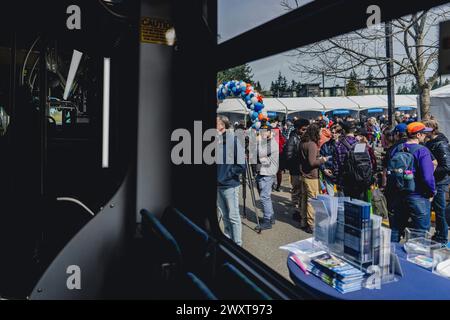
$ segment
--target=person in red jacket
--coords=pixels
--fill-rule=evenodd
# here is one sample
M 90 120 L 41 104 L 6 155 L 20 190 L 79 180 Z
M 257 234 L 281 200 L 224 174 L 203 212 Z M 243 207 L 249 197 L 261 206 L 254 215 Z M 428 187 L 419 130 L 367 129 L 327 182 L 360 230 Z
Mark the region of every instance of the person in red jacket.
M 279 156 L 280 162 L 279 169 L 276 176 L 277 178 L 277 183 L 273 188 L 275 191 L 280 192 L 280 188 L 282 180 L 282 173 L 285 169 L 286 165 L 284 160 L 283 153 L 284 147 L 286 143 L 286 139 L 282 133 L 279 127 L 274 127 L 273 132 L 275 135 L 276 142 L 278 143 L 279 149 Z

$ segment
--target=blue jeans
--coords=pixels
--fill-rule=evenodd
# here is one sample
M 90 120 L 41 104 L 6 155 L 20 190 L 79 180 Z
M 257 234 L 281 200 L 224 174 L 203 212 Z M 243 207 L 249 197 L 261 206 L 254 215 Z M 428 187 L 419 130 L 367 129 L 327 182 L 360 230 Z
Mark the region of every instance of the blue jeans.
M 411 227 L 418 230 L 429 231 L 431 222 L 431 203 L 428 198 L 418 197 L 406 197 L 406 205 L 411 216 L 412 222 Z
M 224 225 L 224 232 L 226 236 L 234 241 L 237 245 L 242 246 L 242 230 L 241 219 L 239 209 L 239 186 L 235 187 L 224 188 L 218 187 L 217 190 L 217 204 L 220 211 L 222 212 Z
M 423 230 L 424 232 L 429 231 L 431 220 L 431 204 L 429 199 L 417 196 L 399 195 L 396 197 L 390 198 L 391 202 L 389 210 L 390 212 L 390 226 L 392 231 L 391 236 L 391 242 L 399 242 L 405 228 L 408 227 L 408 219 L 411 218 L 412 222 L 410 227 L 419 230 Z
M 446 201 L 445 196 L 448 189 L 448 183 L 443 185 L 437 185 L 437 192 L 432 203 L 434 210 L 436 214 L 436 225 L 435 240 L 442 243 L 448 243 L 448 226 L 446 217 L 445 213 L 446 205 Z
M 259 175 L 255 178 L 258 184 L 258 188 L 260 196 L 260 198 L 263 210 L 264 219 L 270 221 L 270 219 L 274 216 L 274 212 L 271 198 L 272 188 L 273 183 L 275 178 L 275 176 L 263 176 Z

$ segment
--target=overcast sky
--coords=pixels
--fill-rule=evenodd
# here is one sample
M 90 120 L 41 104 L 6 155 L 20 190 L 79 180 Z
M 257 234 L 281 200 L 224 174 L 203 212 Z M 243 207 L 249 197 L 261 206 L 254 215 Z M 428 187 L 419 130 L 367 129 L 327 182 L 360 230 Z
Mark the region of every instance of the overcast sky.
M 244 1 L 232 0 L 218 0 L 218 23 L 219 43 L 230 39 L 239 34 L 249 30 L 273 19 L 286 13 L 286 9 L 280 5 L 281 0 L 248 0 Z M 293 79 L 302 82 L 311 82 L 306 79 L 302 79 L 299 74 L 291 71 L 288 67 L 296 60 L 288 55 L 288 53 L 283 53 L 256 61 L 249 62 L 253 72 L 255 81 L 260 81 L 264 89 L 270 89 L 270 85 L 271 81 L 276 80 L 279 70 L 289 81 Z M 334 80 L 333 78 L 326 81 L 326 86 L 331 86 L 336 84 L 343 85 L 344 81 L 343 79 Z M 300 0 L 299 3 L 303 5 L 313 0 Z M 430 32 L 432 37 L 438 37 L 437 28 L 435 32 Z M 404 85 L 403 82 L 396 85 Z M 394 49 L 397 47 L 394 42 Z M 244 49 L 249 51 L 249 48 Z
M 249 30 L 288 12 L 280 4 L 281 0 L 218 0 L 218 32 L 220 36 L 219 43 L 227 40 L 239 34 Z M 270 89 L 270 84 L 277 76 L 280 70 L 289 80 L 299 76 L 294 74 L 289 69 L 289 60 L 284 54 L 280 54 L 270 57 L 255 61 L 250 63 L 254 75 L 254 79 L 260 81 L 262 86 L 266 89 Z M 299 2 L 304 5 L 312 0 L 304 0 Z

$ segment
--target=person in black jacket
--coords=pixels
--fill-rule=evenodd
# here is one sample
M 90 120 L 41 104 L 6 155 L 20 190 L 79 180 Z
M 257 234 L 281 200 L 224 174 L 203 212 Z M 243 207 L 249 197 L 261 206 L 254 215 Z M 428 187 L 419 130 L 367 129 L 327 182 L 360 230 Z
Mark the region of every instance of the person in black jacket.
M 287 167 L 290 173 L 292 186 L 291 193 L 292 204 L 296 211 L 293 216 L 294 220 L 300 220 L 300 196 L 301 192 L 300 173 L 300 142 L 302 134 L 306 131 L 306 129 L 309 125 L 309 121 L 306 119 L 299 119 L 294 122 L 294 129 L 290 135 L 285 147 L 285 159 Z
M 438 122 L 434 120 L 427 120 L 423 122 L 427 127 L 434 129 L 430 134 L 426 143 L 426 147 L 430 150 L 437 162 L 437 166 L 434 173 L 436 184 L 436 190 L 437 192 L 433 200 L 432 205 L 436 214 L 436 230 L 432 239 L 438 242 L 445 244 L 448 242 L 448 226 L 445 212 L 446 202 L 446 193 L 449 187 L 450 179 L 449 175 L 450 171 L 450 151 L 449 142 L 446 136 L 438 131 Z
M 327 143 L 323 144 L 320 150 L 320 156 L 328 158 L 327 162 L 321 165 L 320 169 L 325 185 L 326 190 L 328 195 L 334 196 L 334 186 L 336 182 L 336 179 L 333 172 L 333 157 L 336 152 L 336 143 L 338 140 L 341 133 L 341 129 L 339 125 L 333 125 L 330 130 L 332 134 L 332 138 Z

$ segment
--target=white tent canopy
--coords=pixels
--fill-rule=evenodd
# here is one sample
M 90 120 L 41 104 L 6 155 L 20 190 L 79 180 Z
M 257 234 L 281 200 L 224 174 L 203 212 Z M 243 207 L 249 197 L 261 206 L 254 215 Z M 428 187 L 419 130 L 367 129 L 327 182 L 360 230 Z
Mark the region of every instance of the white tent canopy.
M 301 97 L 297 98 L 278 98 L 279 101 L 288 109 L 288 113 L 302 112 L 309 111 L 313 111 L 320 112 L 325 111 L 324 106 L 311 97 Z
M 359 105 L 354 102 L 346 97 L 314 97 L 315 100 L 324 106 L 324 111 L 339 110 L 349 110 L 358 111 L 359 109 Z
M 408 107 L 410 107 L 416 109 L 417 107 L 417 96 L 415 95 L 395 95 L 395 108 Z M 378 97 L 382 99 L 387 103 L 388 100 L 387 95 L 378 95 Z
M 437 119 L 439 126 L 439 131 L 446 135 L 448 137 L 450 137 L 450 85 L 447 85 L 431 91 L 430 96 L 430 111 L 431 115 Z
M 431 97 L 442 98 L 448 98 L 450 95 L 450 85 L 446 85 L 431 91 L 430 95 Z
M 247 109 L 244 102 L 240 99 L 226 99 L 220 103 L 218 109 L 217 108 L 217 113 L 229 113 L 248 114 Z
M 351 100 L 359 106 L 360 110 L 366 110 L 376 108 L 387 109 L 388 107 L 387 101 L 376 95 L 366 95 L 362 96 L 350 96 L 347 98 Z
M 264 103 L 265 107 L 268 112 L 275 112 L 287 114 L 299 112 L 323 112 L 339 110 L 362 111 L 372 109 L 388 109 L 387 95 L 365 95 L 363 96 L 337 97 L 305 97 L 283 98 L 264 98 Z M 219 105 L 216 113 L 229 113 L 248 114 L 248 109 L 243 100 L 239 98 L 224 99 Z M 395 108 L 417 108 L 417 95 L 395 95 Z M 444 87 L 439 89 L 438 94 L 445 96 L 445 91 L 441 91 Z M 446 89 L 450 97 L 450 84 Z
M 278 98 L 264 98 L 263 101 L 266 111 L 271 112 L 275 112 L 286 113 L 290 111 L 288 110 L 287 110 L 286 106 L 281 103 Z

